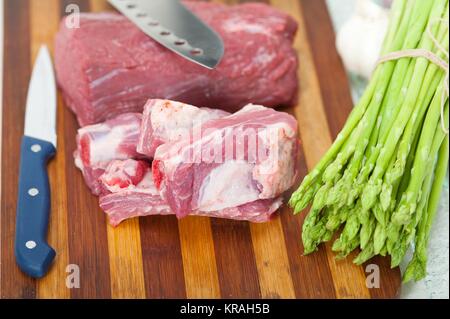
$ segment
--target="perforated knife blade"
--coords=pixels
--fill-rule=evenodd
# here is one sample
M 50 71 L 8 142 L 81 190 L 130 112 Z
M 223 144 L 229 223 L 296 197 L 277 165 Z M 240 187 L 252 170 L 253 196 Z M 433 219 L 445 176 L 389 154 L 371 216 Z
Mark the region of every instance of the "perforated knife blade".
M 209 69 L 215 68 L 220 62 L 224 53 L 224 47 L 223 42 L 219 35 L 177 0 L 108 0 L 114 7 L 128 18 L 142 30 L 146 34 L 162 45 L 185 58 Z

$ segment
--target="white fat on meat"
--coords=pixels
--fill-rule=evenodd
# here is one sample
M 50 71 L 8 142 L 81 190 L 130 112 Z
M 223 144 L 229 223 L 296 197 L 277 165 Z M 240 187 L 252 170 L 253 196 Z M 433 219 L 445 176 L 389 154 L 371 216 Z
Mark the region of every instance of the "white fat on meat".
M 244 161 L 234 160 L 230 160 L 212 170 L 204 180 L 200 189 L 198 203 L 196 210 L 200 210 L 205 212 L 221 210 L 227 208 L 234 207 L 258 200 L 260 192 L 254 182 L 252 177 L 252 173 L 254 165 Z
M 75 164 L 82 172 L 86 182 L 94 194 L 99 195 L 103 190 L 98 179 L 110 162 L 119 159 L 124 160 L 132 158 L 143 158 L 136 150 L 140 130 L 142 114 L 136 113 L 126 113 L 100 124 L 92 125 L 84 127 L 78 130 L 77 141 L 77 149 L 74 154 L 75 160 Z
M 269 156 L 254 167 L 252 175 L 254 180 L 261 186 L 261 192 L 258 198 L 263 199 L 272 198 L 277 196 L 291 187 L 295 181 L 296 177 L 296 163 L 293 159 L 298 150 L 298 145 L 295 139 L 296 132 L 289 126 L 283 123 L 279 123 L 266 131 L 265 134 L 259 134 L 260 137 L 268 147 L 268 152 Z
M 91 164 L 109 162 L 113 159 L 127 159 L 129 154 L 121 154 L 119 151 L 119 147 L 129 134 L 130 131 L 135 129 L 135 125 L 131 124 L 121 125 L 110 127 L 103 124 L 100 124 L 89 127 L 89 133 L 96 138 L 92 140 L 92 144 L 90 148 L 90 160 Z M 80 128 L 80 135 L 84 135 L 84 130 Z
M 261 34 L 266 36 L 272 34 L 271 29 L 270 29 L 259 23 L 244 22 L 240 19 L 234 18 L 233 17 L 223 22 L 223 26 L 224 30 L 231 33 L 244 32 L 251 34 Z
M 191 128 L 194 126 L 199 125 L 209 120 L 227 115 L 224 111 L 205 108 L 199 108 L 188 104 L 165 100 L 160 100 L 152 106 L 151 119 L 152 126 L 155 134 L 159 135 L 160 138 L 165 141 L 174 141 L 180 138 L 188 136 Z
M 157 147 L 164 143 L 176 141 L 182 138 L 188 137 L 191 132 L 193 126 L 200 126 L 204 123 L 210 120 L 224 117 L 229 115 L 229 113 L 218 109 L 200 108 L 187 104 L 168 100 L 158 99 L 151 99 L 145 104 L 141 131 L 137 148 L 138 152 L 149 157 L 153 157 Z
M 143 194 L 158 195 L 158 192 L 154 184 L 151 170 L 149 164 L 143 161 L 138 161 L 129 159 L 124 161 L 119 160 L 115 160 L 110 163 L 103 174 L 99 179 L 103 186 L 111 193 L 117 193 L 125 191 L 142 193 Z

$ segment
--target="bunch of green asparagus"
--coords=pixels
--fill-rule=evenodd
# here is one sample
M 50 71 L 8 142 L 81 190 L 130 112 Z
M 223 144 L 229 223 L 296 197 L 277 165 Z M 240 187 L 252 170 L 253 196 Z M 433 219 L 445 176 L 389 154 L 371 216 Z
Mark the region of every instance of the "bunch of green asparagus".
M 331 147 L 314 169 L 304 179 L 300 187 L 292 196 L 290 204 L 297 214 L 311 204 L 311 208 L 304 222 L 302 236 L 305 255 L 315 251 L 320 243 L 331 240 L 336 232 L 340 233 L 331 247 L 341 259 L 356 249 L 361 250 L 353 262 L 360 265 L 376 255 L 391 256 L 391 267 L 398 266 L 411 244 L 415 247 L 415 252 L 404 275 L 404 281 L 419 280 L 426 276 L 427 246 L 431 226 L 438 207 L 442 187 L 447 171 L 449 150 L 448 137 L 444 129 L 448 124 L 448 74 L 442 67 L 424 57 L 404 57 L 378 64 L 363 96 L 350 115 L 344 127 Z M 395 0 L 391 10 L 391 18 L 381 55 L 411 49 L 427 50 L 448 63 L 449 33 L 448 25 L 449 9 L 448 0 Z

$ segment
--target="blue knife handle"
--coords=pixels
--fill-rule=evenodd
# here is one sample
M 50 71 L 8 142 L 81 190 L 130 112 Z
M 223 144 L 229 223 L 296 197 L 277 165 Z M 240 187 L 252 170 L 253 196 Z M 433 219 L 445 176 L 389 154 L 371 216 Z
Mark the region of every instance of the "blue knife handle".
M 22 141 L 20 167 L 18 200 L 17 205 L 16 227 L 15 250 L 16 261 L 21 270 L 33 278 L 42 278 L 47 272 L 55 256 L 55 252 L 53 248 L 49 246 L 46 240 L 50 209 L 50 189 L 47 170 L 47 163 L 56 154 L 56 149 L 51 143 L 25 136 Z

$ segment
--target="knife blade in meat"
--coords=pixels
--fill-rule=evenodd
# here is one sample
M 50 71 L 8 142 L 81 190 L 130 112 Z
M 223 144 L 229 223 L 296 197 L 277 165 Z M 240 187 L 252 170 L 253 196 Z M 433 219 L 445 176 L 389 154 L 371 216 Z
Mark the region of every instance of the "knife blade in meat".
M 177 0 L 108 0 L 114 7 L 128 18 L 142 30 L 146 34 L 167 48 L 189 60 L 210 69 L 214 68 L 218 65 L 224 54 L 224 47 L 223 42 L 219 35 Z

